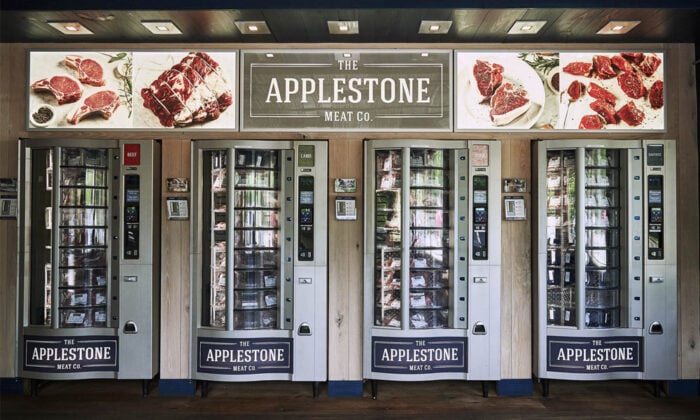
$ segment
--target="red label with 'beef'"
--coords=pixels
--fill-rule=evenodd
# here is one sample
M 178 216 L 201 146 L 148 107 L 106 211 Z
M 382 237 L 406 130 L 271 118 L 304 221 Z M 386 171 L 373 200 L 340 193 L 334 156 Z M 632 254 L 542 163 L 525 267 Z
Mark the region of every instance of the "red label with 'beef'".
M 124 144 L 124 157 L 123 161 L 125 166 L 135 166 L 140 165 L 140 144 Z

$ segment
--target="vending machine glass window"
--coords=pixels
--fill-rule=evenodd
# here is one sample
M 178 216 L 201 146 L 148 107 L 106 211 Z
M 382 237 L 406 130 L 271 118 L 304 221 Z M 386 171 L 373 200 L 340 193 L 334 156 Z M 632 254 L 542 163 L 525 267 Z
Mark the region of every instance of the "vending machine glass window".
M 228 161 L 226 150 L 206 151 L 204 160 L 211 176 L 206 178 L 207 185 L 204 217 L 207 221 L 208 232 L 204 233 L 209 246 L 204 249 L 210 264 L 204 268 L 203 277 L 205 284 L 202 309 L 203 325 L 225 329 L 228 304 L 233 306 L 233 329 L 277 329 L 279 316 L 278 306 L 280 269 L 281 262 L 279 237 L 280 185 L 279 151 L 237 149 L 235 153 L 234 178 L 233 185 L 229 188 L 228 172 L 231 168 Z M 230 249 L 233 253 L 233 301 L 229 299 L 227 276 L 227 257 Z M 233 243 L 229 243 L 228 211 L 227 207 L 229 190 L 233 193 Z

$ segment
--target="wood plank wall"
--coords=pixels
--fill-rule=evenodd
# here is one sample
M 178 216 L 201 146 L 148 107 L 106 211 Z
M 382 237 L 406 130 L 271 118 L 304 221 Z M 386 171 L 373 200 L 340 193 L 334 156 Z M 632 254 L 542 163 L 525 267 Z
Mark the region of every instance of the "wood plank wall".
M 364 138 L 502 139 L 502 177 L 530 178 L 530 142 L 535 135 L 546 139 L 563 138 L 585 138 L 585 133 L 562 134 L 536 133 L 298 133 L 174 133 L 163 138 L 163 132 L 116 132 L 112 133 L 50 132 L 26 132 L 25 127 L 25 92 L 26 80 L 25 53 L 28 48 L 55 49 L 133 49 L 140 48 L 163 49 L 164 45 L 16 44 L 1 43 L 0 51 L 0 177 L 15 177 L 17 172 L 17 139 L 21 137 L 163 139 L 162 198 L 181 195 L 167 192 L 165 182 L 167 177 L 190 177 L 190 139 L 197 138 L 241 139 L 275 139 L 304 138 L 329 140 L 329 209 L 334 208 L 333 180 L 340 177 L 358 179 L 357 201 L 359 212 L 357 222 L 339 221 L 329 216 L 329 379 L 335 381 L 362 379 L 362 333 L 363 177 L 362 142 Z M 678 178 L 679 366 L 680 378 L 700 379 L 700 265 L 698 177 L 697 104 L 694 70 L 694 46 L 690 44 L 634 45 L 634 49 L 666 49 L 667 132 L 644 134 L 644 138 L 669 138 L 678 140 Z M 501 373 L 503 378 L 526 379 L 531 377 L 531 220 L 524 222 L 503 222 L 502 283 Z M 189 222 L 168 221 L 162 205 L 161 324 L 161 378 L 184 379 L 189 377 L 190 347 L 190 229 Z M 0 220 L 0 377 L 15 377 L 17 227 L 15 221 Z M 237 45 L 182 45 L 167 45 L 168 49 L 275 48 L 274 45 L 255 44 Z M 416 44 L 411 48 L 476 49 L 499 49 L 504 45 Z M 631 134 L 597 134 L 597 138 L 641 138 Z M 528 215 L 532 215 L 530 185 L 525 195 Z M 541 45 L 542 50 L 561 50 L 571 46 Z M 406 45 L 384 44 L 366 48 L 405 48 Z M 601 45 L 576 45 L 580 50 L 599 50 Z M 300 44 L 281 47 L 314 49 L 314 45 Z M 627 50 L 630 46 L 606 45 L 606 49 Z M 513 49 L 532 49 L 532 45 L 508 45 Z M 356 45 L 338 44 L 336 48 L 356 48 Z

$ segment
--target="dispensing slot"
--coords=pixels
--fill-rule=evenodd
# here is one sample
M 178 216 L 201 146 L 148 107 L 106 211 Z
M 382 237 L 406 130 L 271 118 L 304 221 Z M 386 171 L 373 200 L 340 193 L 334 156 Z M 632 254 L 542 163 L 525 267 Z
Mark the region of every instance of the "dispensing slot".
M 649 333 L 652 334 L 656 334 L 658 335 L 663 334 L 663 328 L 660 322 L 655 321 L 654 323 L 653 321 L 649 328 Z
M 472 333 L 475 335 L 486 335 L 486 329 L 485 325 L 481 322 L 476 322 L 473 327 Z
M 307 323 L 301 323 L 298 329 L 298 335 L 303 336 L 310 336 L 311 334 L 311 329 L 309 324 Z
M 126 334 L 136 334 L 138 333 L 138 329 L 136 323 L 133 321 L 127 321 L 124 326 L 123 331 Z

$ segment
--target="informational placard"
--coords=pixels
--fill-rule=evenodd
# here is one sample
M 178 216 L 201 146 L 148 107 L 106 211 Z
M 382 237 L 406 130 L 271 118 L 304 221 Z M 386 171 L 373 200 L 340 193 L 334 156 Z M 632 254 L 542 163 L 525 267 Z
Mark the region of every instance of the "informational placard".
M 451 79 L 452 51 L 432 50 L 428 52 L 409 50 L 394 51 L 366 50 L 326 51 L 243 51 L 241 58 L 242 77 L 241 98 L 241 131 L 279 131 L 305 129 L 321 130 L 424 131 L 452 131 L 451 103 Z
M 67 373 L 105 371 L 118 371 L 118 336 L 24 336 L 23 370 L 50 373 Z
M 247 375 L 277 373 L 293 374 L 292 353 L 292 338 L 260 338 L 238 339 L 203 337 L 197 337 L 197 372 L 227 375 Z
M 665 131 L 664 56 L 659 52 L 540 52 L 456 51 L 455 56 L 455 131 L 494 130 L 594 130 Z
M 619 372 L 644 372 L 643 337 L 618 336 L 612 337 L 573 337 L 547 336 L 547 370 L 555 372 L 577 373 L 584 374 L 593 374 Z
M 504 196 L 504 210 L 505 220 L 526 220 L 526 213 L 525 200 L 523 196 Z
M 337 220 L 356 220 L 357 216 L 356 199 L 353 197 L 336 197 L 335 202 L 335 212 Z
M 467 337 L 429 337 L 417 338 L 395 337 L 372 337 L 372 371 L 377 372 L 403 374 L 413 374 L 417 375 L 435 373 L 467 373 Z
M 120 130 L 124 129 L 169 130 L 175 129 L 198 130 L 236 130 L 237 114 L 237 51 L 67 51 L 30 51 L 29 56 L 28 117 L 27 127 L 31 130 Z

